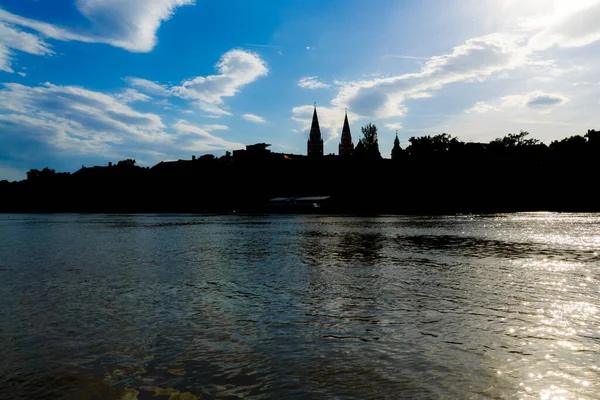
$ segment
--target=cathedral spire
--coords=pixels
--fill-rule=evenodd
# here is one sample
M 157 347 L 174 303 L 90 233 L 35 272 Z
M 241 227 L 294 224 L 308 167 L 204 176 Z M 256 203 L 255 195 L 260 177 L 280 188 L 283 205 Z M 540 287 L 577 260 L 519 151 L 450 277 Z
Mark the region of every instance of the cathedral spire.
M 321 136 L 319 122 L 318 123 L 318 118 L 316 106 L 316 103 L 315 103 L 312 120 L 310 135 L 311 139 L 315 135 Z
M 400 144 L 398 136 L 398 132 L 396 129 L 396 136 L 394 142 L 394 146 L 392 150 L 391 155 L 392 160 L 396 160 L 399 159 L 402 155 L 403 150 L 400 146 Z
M 352 155 L 354 148 L 354 144 L 352 143 L 352 139 L 349 125 L 347 113 L 347 108 L 345 111 L 345 115 L 340 144 L 339 145 L 339 155 L 342 156 Z
M 307 144 L 307 153 L 309 157 L 323 157 L 323 142 L 320 130 L 318 119 L 316 105 L 315 101 L 312 122 L 309 137 Z

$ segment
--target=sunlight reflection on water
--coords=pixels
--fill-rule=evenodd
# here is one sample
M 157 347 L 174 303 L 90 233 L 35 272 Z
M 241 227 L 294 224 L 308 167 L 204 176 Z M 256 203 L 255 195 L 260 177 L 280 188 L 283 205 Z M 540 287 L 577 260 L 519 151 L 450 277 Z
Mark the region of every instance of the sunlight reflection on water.
M 600 398 L 600 295 L 600 214 L 527 213 L 511 215 L 424 217 L 236 216 L 136 215 L 0 215 L 0 365 L 0 398 L 181 398 L 454 398 L 593 399 Z

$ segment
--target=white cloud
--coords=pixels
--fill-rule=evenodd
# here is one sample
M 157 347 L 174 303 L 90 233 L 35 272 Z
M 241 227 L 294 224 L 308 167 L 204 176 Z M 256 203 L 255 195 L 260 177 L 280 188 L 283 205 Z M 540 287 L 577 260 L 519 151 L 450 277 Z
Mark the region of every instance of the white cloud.
M 223 109 L 224 97 L 231 97 L 238 93 L 241 88 L 268 74 L 269 70 L 265 62 L 256 53 L 235 49 L 224 53 L 216 66 L 218 74 L 205 76 L 201 76 L 185 80 L 179 85 L 171 86 L 165 85 L 139 78 L 125 78 L 129 84 L 148 93 L 163 96 L 175 96 L 192 101 L 202 110 L 214 116 L 231 115 L 231 113 Z
M 327 107 L 319 106 L 317 109 L 318 118 L 322 136 L 325 141 L 329 141 L 339 136 L 342 130 L 344 121 L 344 109 L 342 108 Z M 301 128 L 307 137 L 311 126 L 314 107 L 313 105 L 304 105 L 292 109 L 292 120 L 296 121 L 301 123 Z M 348 117 L 352 132 L 352 124 L 360 118 L 357 114 L 348 111 Z M 356 131 L 353 135 L 357 135 Z
M 547 112 L 553 107 L 563 105 L 569 101 L 568 96 L 558 93 L 548 93 L 541 91 L 535 91 L 527 93 L 503 96 L 492 104 L 482 101 L 477 102 L 470 108 L 465 111 L 467 114 L 474 113 L 483 114 L 491 112 L 503 112 L 509 110 L 513 113 L 515 108 L 527 108 L 543 112 Z
M 0 21 L 34 30 L 49 38 L 64 41 L 79 41 L 91 43 L 97 43 L 102 42 L 102 40 L 89 35 L 70 32 L 69 30 L 43 22 L 19 16 L 6 11 L 0 8 Z
M 325 83 L 320 81 L 319 80 L 317 76 L 311 76 L 307 77 L 303 77 L 297 81 L 297 85 L 302 88 L 309 89 L 314 89 L 329 88 L 331 85 Z
M 242 149 L 246 146 L 242 143 L 230 142 L 221 138 L 212 135 L 206 130 L 192 124 L 184 120 L 180 120 L 173 125 L 181 141 L 181 146 L 185 149 L 192 151 L 199 151 L 201 152 L 227 150 Z
M 384 124 L 385 129 L 396 130 L 402 129 L 402 124 L 398 123 L 388 123 Z
M 501 98 L 501 105 L 503 108 L 518 107 L 528 107 L 532 109 L 543 110 L 547 110 L 552 107 L 562 105 L 569 101 L 568 97 L 559 93 L 548 93 L 540 91 L 533 92 L 522 94 L 505 96 Z
M 583 133 L 592 127 L 597 126 L 599 121 L 594 113 L 590 112 L 595 106 L 589 103 L 596 94 L 581 92 L 581 98 L 573 98 L 565 93 L 536 91 L 503 96 L 486 102 L 480 101 L 464 112 L 453 116 L 449 116 L 435 126 L 428 128 L 429 132 L 447 132 L 466 141 L 487 141 L 504 136 L 510 132 L 517 132 L 521 130 L 529 131 L 534 137 L 547 142 L 572 135 L 578 132 Z
M 184 151 L 203 151 L 229 149 L 242 147 L 240 143 L 231 142 L 208 133 L 208 131 L 227 130 L 225 125 L 205 125 L 204 129 L 183 121 L 179 121 L 172 125 L 166 125 L 158 114 L 138 112 L 121 99 L 122 94 L 111 95 L 71 86 L 59 86 L 48 83 L 34 87 L 8 82 L 0 92 L 0 139 L 5 150 L 14 141 L 28 140 L 50 146 L 54 155 L 58 150 L 70 155 L 100 154 L 111 157 L 141 155 L 149 157 L 154 161 L 171 157 Z
M 15 72 L 11 67 L 11 61 L 13 54 L 12 49 L 35 55 L 51 55 L 55 53 L 51 50 L 51 46 L 36 35 L 25 32 L 5 23 L 0 22 L 0 70 L 11 73 Z M 0 14 L 2 11 L 0 8 Z
M 163 131 L 165 127 L 160 117 L 154 114 L 137 112 L 116 98 L 109 95 L 71 86 L 58 86 L 47 83 L 42 86 L 32 87 L 14 83 L 4 84 L 4 89 L 0 91 L 0 124 L 8 134 L 18 132 L 61 149 L 84 154 L 105 150 L 108 143 L 121 143 L 126 139 L 149 143 L 164 142 L 170 139 Z
M 3 21 L 35 30 L 52 39 L 67 41 L 71 40 L 94 43 L 105 43 L 134 52 L 150 52 L 157 43 L 156 32 L 162 23 L 170 18 L 178 7 L 195 4 L 195 0 L 77 0 L 75 4 L 80 13 L 90 21 L 91 27 L 90 32 L 76 32 L 67 28 L 63 28 L 39 21 L 19 16 L 0 9 L 0 21 Z
M 215 124 L 208 124 L 210 125 L 205 125 L 204 124 L 203 129 L 207 131 L 222 130 L 229 130 L 229 127 L 225 125 Z
M 36 55 L 50 55 L 54 53 L 51 49 L 50 45 L 36 35 L 23 31 L 4 23 L 0 22 L 0 40 L 2 44 L 13 49 Z
M 478 101 L 474 106 L 470 108 L 465 111 L 467 113 L 479 113 L 481 114 L 494 111 L 501 111 L 498 107 L 491 105 L 483 101 Z
M 108 43 L 114 46 L 121 47 L 127 50 L 139 52 L 150 52 L 157 43 L 156 33 L 162 22 L 169 20 L 177 7 L 195 4 L 194 0 L 77 0 L 76 4 L 78 9 L 93 25 L 95 30 L 100 32 Z
M 19 74 L 21 77 L 25 77 L 28 75 L 24 72 L 18 72 L 18 76 Z
M 173 110 L 174 106 L 175 107 L 168 99 L 164 99 L 164 98 L 157 101 L 154 101 L 153 104 L 160 107 L 164 110 Z
M 11 53 L 9 49 L 5 46 L 0 43 L 0 71 L 4 71 L 9 73 L 13 73 L 14 71 L 11 67 Z
M 266 121 L 264 118 L 256 115 L 247 113 L 243 115 L 243 118 L 249 121 L 257 123 L 265 123 Z
M 514 35 L 494 34 L 467 40 L 465 44 L 455 47 L 451 53 L 432 57 L 424 63 L 419 72 L 400 75 L 394 77 L 352 82 L 339 82 L 339 91 L 332 104 L 338 107 L 348 106 L 360 115 L 373 117 L 386 118 L 403 116 L 407 110 L 404 102 L 409 99 L 426 98 L 432 96 L 431 92 L 439 89 L 450 83 L 463 82 L 484 81 L 494 74 L 522 66 L 529 60 L 530 52 L 520 45 L 522 38 Z
M 585 46 L 600 40 L 600 25 L 598 22 L 600 19 L 600 1 L 595 0 L 593 1 L 569 1 L 569 9 L 565 12 L 533 19 L 529 20 L 529 25 L 536 27 L 543 27 L 543 29 L 537 33 L 530 39 L 529 44 L 534 50 L 544 50 L 553 46 L 564 47 L 580 47 Z
M 581 86 L 593 86 L 598 84 L 600 83 L 594 82 L 580 81 L 582 82 L 574 82 L 573 85 L 574 87 Z
M 134 89 L 128 88 L 124 92 L 119 94 L 115 96 L 118 100 L 125 104 L 134 102 L 138 101 L 145 102 L 150 101 L 152 98 Z
M 172 94 L 167 87 L 161 85 L 155 82 L 144 79 L 132 77 L 128 77 L 124 80 L 130 85 L 136 87 L 141 90 L 147 93 L 159 96 L 167 97 Z
M 265 62 L 256 53 L 235 49 L 229 51 L 222 56 L 216 67 L 219 74 L 193 78 L 182 82 L 181 86 L 172 87 L 172 92 L 178 96 L 190 100 L 194 100 L 199 107 L 205 111 L 215 114 L 232 115 L 220 107 L 225 103 L 222 98 L 234 96 L 242 87 L 254 81 L 259 78 L 268 74 L 268 68 Z

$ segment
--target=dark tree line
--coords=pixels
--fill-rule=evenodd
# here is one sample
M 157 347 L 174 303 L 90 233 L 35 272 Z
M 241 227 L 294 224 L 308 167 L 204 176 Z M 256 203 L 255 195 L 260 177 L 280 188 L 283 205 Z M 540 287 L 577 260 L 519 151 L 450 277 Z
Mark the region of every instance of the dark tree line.
M 552 141 L 549 146 L 536 139 L 529 136 L 529 132 L 510 133 L 503 137 L 494 139 L 488 143 L 482 143 L 462 142 L 457 138 L 445 133 L 432 136 L 410 137 L 408 146 L 391 158 L 416 161 L 421 160 L 458 157 L 466 157 L 475 161 L 481 157 L 488 157 L 492 159 L 509 158 L 516 162 L 527 161 L 533 157 L 540 161 L 563 160 L 569 160 L 575 158 L 588 158 L 597 156 L 600 149 L 600 131 L 590 130 L 584 135 L 576 135 L 560 140 Z
M 600 204 L 593 195 L 600 167 L 600 131 L 590 130 L 585 134 L 554 141 L 547 145 L 531 137 L 528 132 L 511 133 L 488 143 L 466 143 L 446 133 L 431 136 L 411 137 L 407 147 L 396 152 L 393 159 L 383 159 L 380 154 L 376 126 L 369 124 L 364 127 L 353 157 L 326 156 L 316 160 L 304 158 L 291 159 L 275 153 L 257 158 L 236 159 L 230 152 L 219 158 L 208 154 L 192 160 L 158 164 L 151 168 L 138 167 L 134 159 L 126 159 L 108 167 L 83 168 L 73 174 L 57 172 L 49 168 L 29 170 L 26 180 L 19 182 L 0 181 L 0 212 L 194 212 L 251 212 L 264 211 L 269 199 L 274 197 L 323 195 L 332 196 L 330 212 L 351 213 L 455 213 L 524 211 L 539 210 L 580 211 L 600 211 Z

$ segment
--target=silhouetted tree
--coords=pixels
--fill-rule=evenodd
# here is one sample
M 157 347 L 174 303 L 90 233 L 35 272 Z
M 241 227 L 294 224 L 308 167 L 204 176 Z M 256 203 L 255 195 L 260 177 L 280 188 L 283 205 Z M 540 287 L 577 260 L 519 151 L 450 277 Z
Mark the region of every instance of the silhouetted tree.
M 221 161 L 226 162 L 231 162 L 232 160 L 232 155 L 230 151 L 226 151 L 226 153 L 222 156 L 220 158 Z
M 30 180 L 46 180 L 50 179 L 56 175 L 55 169 L 51 169 L 47 167 L 42 170 L 32 169 L 26 173 L 27 175 L 27 179 Z
M 551 151 L 552 151 L 562 156 L 566 156 L 583 155 L 586 149 L 587 141 L 585 137 L 578 135 L 564 139 L 552 141 L 549 147 Z
M 464 142 L 460 142 L 457 138 L 445 133 L 444 133 L 433 136 L 411 137 L 409 140 L 410 144 L 406 150 L 411 156 L 432 156 L 435 154 L 442 154 L 458 150 L 464 146 Z
M 134 159 L 126 159 L 118 162 L 117 165 L 119 167 L 131 167 L 135 166 L 136 162 L 136 160 Z
M 513 162 L 522 166 L 526 164 L 529 166 L 534 165 L 539 165 L 544 162 L 548 155 L 548 146 L 536 139 L 528 138 L 529 132 L 525 131 L 521 131 L 517 134 L 511 133 L 504 137 L 495 139 L 489 143 L 489 147 L 490 153 L 496 161 L 504 159 L 509 159 Z
M 600 131 L 592 130 L 588 130 L 587 134 L 584 136 L 587 138 L 589 146 L 596 149 L 600 148 Z
M 520 133 L 516 134 L 510 133 L 506 136 L 502 138 L 497 138 L 490 142 L 490 146 L 493 148 L 509 148 L 529 146 L 539 145 L 540 141 L 536 139 L 528 138 L 529 132 L 520 130 Z
M 36 169 L 31 169 L 26 173 L 27 177 L 27 180 L 34 180 L 39 177 L 40 173 L 40 171 Z
M 202 161 L 211 161 L 215 160 L 215 156 L 212 154 L 206 154 L 199 157 L 201 158 L 198 158 Z
M 363 136 L 359 141 L 359 145 L 362 144 L 364 151 L 364 156 L 370 159 L 381 159 L 381 155 L 379 150 L 377 132 L 377 127 L 373 124 L 369 123 L 361 128 Z M 361 156 L 362 151 L 359 151 L 359 156 Z M 355 151 L 356 154 L 356 148 Z

